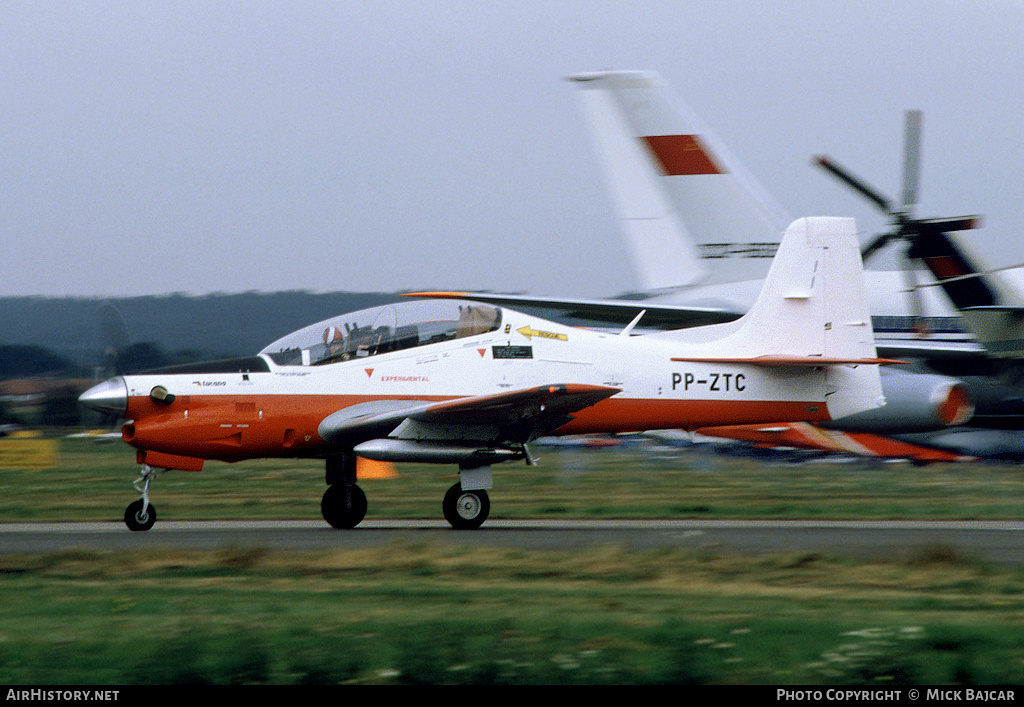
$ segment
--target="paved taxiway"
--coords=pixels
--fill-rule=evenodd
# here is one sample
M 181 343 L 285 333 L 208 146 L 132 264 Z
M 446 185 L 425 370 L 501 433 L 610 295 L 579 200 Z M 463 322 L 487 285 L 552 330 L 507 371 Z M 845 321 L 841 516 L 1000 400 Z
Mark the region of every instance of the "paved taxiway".
M 455 531 L 444 520 L 432 521 L 365 521 L 355 530 L 336 531 L 320 521 L 212 522 L 159 521 L 150 532 L 130 532 L 120 523 L 0 523 L 0 555 L 49 553 L 74 549 L 88 549 L 118 551 L 160 548 L 203 550 L 256 547 L 270 549 L 319 551 L 417 543 L 488 545 L 528 550 L 571 551 L 601 544 L 636 550 L 672 547 L 755 555 L 792 552 L 833 554 L 865 559 L 908 560 L 947 555 L 1024 567 L 1024 523 L 1013 521 L 965 522 L 849 521 L 631 521 L 627 520 L 541 521 L 512 521 L 490 520 L 477 531 Z

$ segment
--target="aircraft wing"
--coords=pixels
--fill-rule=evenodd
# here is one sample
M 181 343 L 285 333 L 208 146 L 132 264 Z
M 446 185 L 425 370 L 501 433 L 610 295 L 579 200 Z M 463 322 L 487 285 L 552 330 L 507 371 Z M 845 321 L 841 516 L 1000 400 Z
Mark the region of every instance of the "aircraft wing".
M 907 439 L 864 432 L 849 432 L 801 422 L 772 425 L 743 425 L 702 428 L 695 432 L 699 434 L 751 443 L 760 448 L 795 448 L 817 450 L 873 457 L 914 459 L 919 462 L 957 462 L 973 460 L 978 458 L 959 451 L 934 447 Z
M 883 336 L 876 333 L 876 349 L 879 356 L 904 359 L 962 359 L 983 357 L 987 355 L 985 348 L 979 344 L 968 341 L 957 342 L 945 341 L 931 341 L 927 339 L 914 340 L 900 339 L 887 339 Z
M 655 303 L 650 300 L 558 299 L 523 295 L 444 291 L 407 293 L 403 295 L 410 297 L 467 299 L 520 308 L 535 308 L 558 313 L 562 316 L 625 326 L 641 312 L 645 312 L 641 322 L 646 327 L 670 330 L 727 322 L 737 319 L 744 313 L 724 308 L 662 304 Z M 898 359 L 953 359 L 974 358 L 986 355 L 984 347 L 972 341 L 942 341 L 923 339 L 889 338 L 877 332 L 875 336 L 877 353 L 880 357 Z
M 594 321 L 625 325 L 634 319 L 641 311 L 645 312 L 642 322 L 644 326 L 667 329 L 677 329 L 728 322 L 739 318 L 744 312 L 709 306 L 676 305 L 660 304 L 648 300 L 558 299 L 522 295 L 467 292 L 415 292 L 402 295 L 411 297 L 465 299 L 514 307 L 534 308 L 558 312 L 563 316 Z
M 578 384 L 555 384 L 483 396 L 473 396 L 440 401 L 404 400 L 383 400 L 351 406 L 330 415 L 320 423 L 318 431 L 323 440 L 336 444 L 385 437 L 401 439 L 490 443 L 513 442 L 522 443 L 555 429 L 571 419 L 571 414 L 621 392 L 619 388 Z

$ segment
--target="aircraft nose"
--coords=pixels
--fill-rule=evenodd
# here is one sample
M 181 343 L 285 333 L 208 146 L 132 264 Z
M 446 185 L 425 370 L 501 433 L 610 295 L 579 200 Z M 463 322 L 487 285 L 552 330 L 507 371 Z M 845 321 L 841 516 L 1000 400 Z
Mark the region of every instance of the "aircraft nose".
M 79 403 L 90 409 L 105 413 L 124 415 L 127 409 L 128 399 L 126 381 L 120 377 L 110 379 L 91 388 L 82 394 L 79 398 Z

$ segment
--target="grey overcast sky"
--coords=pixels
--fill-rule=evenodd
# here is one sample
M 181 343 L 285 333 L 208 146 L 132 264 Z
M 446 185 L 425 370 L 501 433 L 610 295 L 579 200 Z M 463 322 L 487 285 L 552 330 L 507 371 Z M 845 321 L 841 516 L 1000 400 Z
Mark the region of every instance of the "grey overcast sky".
M 92 0 L 80 3 L 5 0 L 0 13 L 0 225 L 0 295 L 130 296 L 140 294 L 304 290 L 393 291 L 414 288 L 470 288 L 571 296 L 609 296 L 636 287 L 567 75 L 603 69 L 658 70 L 791 215 L 855 215 L 865 239 L 886 224 L 873 208 L 809 163 L 812 154 L 827 153 L 895 198 L 900 190 L 903 110 L 924 110 L 920 215 L 985 214 L 985 229 L 975 234 L 996 266 L 1024 261 L 1020 227 L 1024 219 L 1024 4 L 1019 0 L 754 0 L 509 2 L 384 0 L 196 2 Z

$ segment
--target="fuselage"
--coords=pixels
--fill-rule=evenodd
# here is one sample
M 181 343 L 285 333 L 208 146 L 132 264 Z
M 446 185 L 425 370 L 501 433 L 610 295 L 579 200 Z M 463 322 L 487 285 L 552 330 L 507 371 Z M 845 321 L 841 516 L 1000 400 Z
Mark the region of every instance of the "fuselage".
M 503 308 L 446 300 L 427 303 L 415 301 L 368 310 L 370 324 L 356 321 L 361 312 L 311 326 L 266 348 L 244 368 L 214 372 L 155 372 L 107 382 L 107 397 L 117 399 L 119 385 L 124 387 L 124 440 L 139 450 L 140 462 L 168 468 L 201 468 L 201 459 L 233 461 L 264 457 L 328 457 L 339 450 L 322 439 L 317 428 L 327 416 L 355 405 L 393 401 L 436 401 L 504 393 L 547 384 L 587 384 L 618 388 L 621 392 L 575 413 L 570 421 L 544 433 L 554 435 L 621 432 L 779 421 L 817 421 L 830 419 L 826 402 L 827 382 L 822 368 L 778 369 L 735 363 L 673 362 L 687 345 L 655 336 L 625 336 L 565 326 Z M 486 314 L 468 325 L 459 322 L 467 307 Z M 344 440 L 349 450 L 367 437 Z

